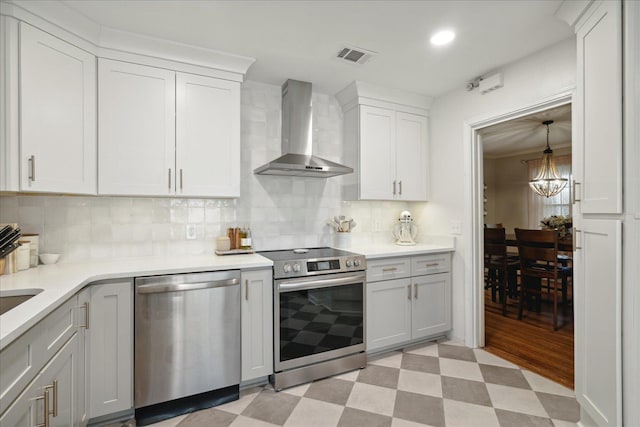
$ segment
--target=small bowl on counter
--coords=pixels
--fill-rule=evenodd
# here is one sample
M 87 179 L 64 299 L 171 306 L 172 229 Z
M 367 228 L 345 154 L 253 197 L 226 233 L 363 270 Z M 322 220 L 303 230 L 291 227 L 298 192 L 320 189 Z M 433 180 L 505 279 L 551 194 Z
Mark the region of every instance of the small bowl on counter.
M 43 253 L 39 255 L 40 260 L 43 264 L 48 265 L 57 263 L 60 257 L 60 254 L 54 253 Z

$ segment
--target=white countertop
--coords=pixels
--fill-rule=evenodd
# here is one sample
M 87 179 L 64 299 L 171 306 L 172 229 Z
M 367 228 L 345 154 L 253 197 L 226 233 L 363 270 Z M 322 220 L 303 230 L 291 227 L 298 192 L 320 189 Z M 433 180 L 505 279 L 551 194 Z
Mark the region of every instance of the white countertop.
M 434 244 L 420 243 L 410 246 L 403 246 L 390 243 L 377 243 L 379 244 L 353 245 L 345 250 L 365 255 L 366 259 L 376 259 L 399 256 L 406 256 L 447 252 L 453 252 L 455 249 L 452 244 Z
M 32 290 L 40 293 L 32 298 L 0 316 L 0 351 L 89 283 L 102 280 L 127 278 L 154 275 L 237 269 L 266 268 L 273 266 L 272 261 L 257 254 L 225 256 L 208 255 L 132 258 L 104 261 L 48 265 L 43 265 L 17 273 L 0 276 L 0 291 L 3 296 L 27 294 Z M 347 250 L 365 255 L 367 259 L 371 259 L 448 252 L 454 251 L 453 241 L 449 243 L 420 243 L 413 246 L 402 246 L 391 243 L 366 243 L 350 246 Z
M 0 316 L 0 350 L 5 347 L 89 283 L 101 280 L 126 278 L 150 275 L 169 274 L 236 269 L 267 268 L 273 265 L 272 261 L 256 254 L 224 256 L 209 255 L 133 258 L 105 261 L 48 265 L 43 265 L 13 274 L 0 276 L 0 291 L 3 296 L 24 294 L 31 290 L 42 291 L 32 298 Z

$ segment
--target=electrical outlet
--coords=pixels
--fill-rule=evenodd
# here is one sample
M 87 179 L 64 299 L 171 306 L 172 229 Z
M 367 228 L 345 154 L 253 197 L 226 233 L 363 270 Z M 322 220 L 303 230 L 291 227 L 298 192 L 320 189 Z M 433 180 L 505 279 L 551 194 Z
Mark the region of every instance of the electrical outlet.
M 197 238 L 196 229 L 196 225 L 194 224 L 187 224 L 186 229 L 186 239 L 189 240 L 193 240 Z
M 463 234 L 462 233 L 462 223 L 461 221 L 457 221 L 451 220 L 450 223 L 450 234 L 459 235 Z
M 374 220 L 373 226 L 373 230 L 374 232 L 378 232 L 382 231 L 382 225 L 381 221 L 377 220 Z

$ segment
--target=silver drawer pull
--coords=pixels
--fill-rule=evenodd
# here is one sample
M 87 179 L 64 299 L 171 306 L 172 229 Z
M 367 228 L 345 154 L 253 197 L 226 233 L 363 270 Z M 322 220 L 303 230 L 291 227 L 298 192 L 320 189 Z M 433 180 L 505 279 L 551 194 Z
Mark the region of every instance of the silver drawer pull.
M 387 268 L 383 268 L 382 271 L 385 272 L 391 272 L 399 270 L 395 267 L 389 267 Z
M 408 298 L 409 300 L 413 299 L 411 297 L 411 284 L 409 284 L 408 286 L 407 284 L 408 294 Z
M 393 184 L 393 195 L 396 195 L 396 182 L 394 179 Z
M 417 299 L 418 299 L 418 285 L 416 284 L 414 284 L 414 298 Z
M 429 263 L 425 265 L 427 266 L 425 267 L 435 267 L 439 266 L 439 263 Z
M 402 181 L 399 181 L 399 195 L 402 195 Z
M 249 298 L 249 281 L 247 278 L 245 281 L 245 300 L 248 300 Z

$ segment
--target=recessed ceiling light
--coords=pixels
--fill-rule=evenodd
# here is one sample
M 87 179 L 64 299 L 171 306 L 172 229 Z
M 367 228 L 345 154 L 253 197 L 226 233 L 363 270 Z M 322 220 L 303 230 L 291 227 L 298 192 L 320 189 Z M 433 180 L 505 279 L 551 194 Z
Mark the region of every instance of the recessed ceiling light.
M 455 39 L 455 33 L 450 30 L 443 30 L 439 31 L 432 36 L 430 40 L 431 44 L 436 46 L 440 46 L 448 44 Z

